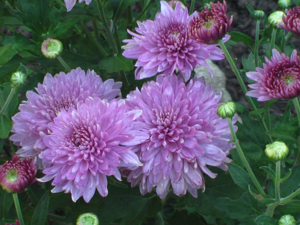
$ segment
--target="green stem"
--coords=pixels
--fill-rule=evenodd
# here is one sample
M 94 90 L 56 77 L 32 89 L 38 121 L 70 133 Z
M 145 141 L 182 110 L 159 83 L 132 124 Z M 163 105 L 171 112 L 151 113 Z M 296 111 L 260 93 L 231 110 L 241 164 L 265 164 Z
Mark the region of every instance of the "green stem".
M 292 37 L 293 33 L 292 32 L 288 32 L 288 33 L 285 38 L 285 42 L 286 42 Z
M 270 115 L 269 105 L 268 107 L 266 103 L 265 104 L 265 108 L 264 106 L 265 112 L 265 117 L 266 125 L 269 131 L 271 130 L 271 126 Z
M 258 67 L 259 67 L 259 52 L 258 54 L 259 48 L 259 36 L 260 24 L 260 20 L 257 20 L 256 23 L 256 30 L 255 43 L 255 47 L 254 52 L 255 50 L 254 54 L 255 52 L 255 66 Z
M 194 12 L 195 2 L 195 0 L 191 0 L 191 3 L 189 12 L 192 13 Z
M 284 198 L 281 199 L 280 204 L 280 205 L 284 205 L 287 204 L 294 198 L 300 194 L 300 189 L 297 189 L 297 190 L 288 196 Z
M 263 196 L 265 196 L 265 194 L 262 188 L 252 170 L 244 154 L 234 131 L 231 118 L 227 118 L 228 123 L 231 133 L 233 140 L 236 146 L 236 148 L 241 159 L 247 171 L 251 178 L 259 193 Z
M 140 14 L 134 21 L 133 24 L 135 24 L 145 13 L 154 1 L 150 0 L 147 5 Z
M 93 18 L 92 23 L 95 34 L 97 40 L 99 38 L 99 34 L 97 24 L 95 20 Z
M 10 103 L 15 93 L 16 89 L 16 87 L 12 87 L 14 88 L 11 88 L 10 92 L 1 110 L 0 109 L 0 114 L 7 114 L 6 111 L 6 110 Z
M 61 56 L 58 56 L 57 58 L 59 62 L 60 62 L 67 72 L 71 71 L 70 67 L 68 65 L 63 59 Z
M 273 204 L 269 204 L 267 207 L 266 213 L 265 214 L 270 217 L 273 217 L 274 211 L 275 209 L 278 205 L 278 203 L 271 203 Z
M 113 34 L 107 22 L 105 15 L 104 9 L 102 3 L 101 4 L 100 0 L 98 0 L 96 1 L 100 15 L 100 17 L 105 29 L 109 36 L 110 41 L 111 40 L 113 52 L 117 55 L 118 53 L 118 49 L 116 44 L 114 38 Z
M 25 225 L 23 218 L 21 209 L 18 197 L 18 195 L 19 194 L 15 193 L 13 194 L 13 198 L 17 214 L 20 224 L 21 225 Z
M 276 173 L 275 177 L 276 175 L 275 180 L 275 200 L 278 202 L 280 202 L 280 185 L 281 169 L 281 161 L 277 161 L 276 164 Z
M 273 28 L 272 34 L 271 37 L 270 50 L 269 54 L 269 58 L 271 58 L 272 54 L 272 49 L 274 48 L 275 44 L 277 29 L 278 28 Z
M 80 24 L 80 25 L 86 34 L 96 47 L 100 52 L 100 54 L 104 57 L 106 57 L 108 55 L 104 49 L 98 42 L 95 38 L 86 27 L 81 21 Z

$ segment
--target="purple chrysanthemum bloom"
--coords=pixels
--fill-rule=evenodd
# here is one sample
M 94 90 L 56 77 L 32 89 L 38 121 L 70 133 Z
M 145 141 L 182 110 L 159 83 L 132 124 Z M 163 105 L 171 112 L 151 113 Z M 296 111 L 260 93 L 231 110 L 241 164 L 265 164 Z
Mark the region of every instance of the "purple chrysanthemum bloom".
M 265 61 L 267 63 L 263 64 L 263 68 L 256 68 L 256 72 L 250 72 L 246 73 L 248 78 L 257 82 L 248 86 L 253 89 L 247 93 L 248 96 L 255 97 L 259 101 L 266 101 L 274 99 L 290 99 L 294 98 L 300 94 L 300 58 L 297 54 L 296 50 L 293 51 L 290 58 L 283 53 L 281 54 L 275 49 L 272 50 L 273 55 L 270 62 L 266 57 Z
M 53 77 L 51 74 L 47 74 L 42 84 L 39 84 L 36 89 L 36 93 L 32 91 L 28 91 L 26 95 L 28 100 L 23 102 L 19 107 L 20 111 L 12 119 L 14 123 L 12 130 L 13 134 L 10 138 L 15 144 L 23 147 L 16 153 L 22 157 L 33 156 L 37 156 L 46 147 L 43 141 L 43 137 L 48 134 L 48 124 L 59 114 L 62 109 L 68 109 L 70 106 L 75 107 L 78 102 L 84 101 L 89 97 L 101 97 L 99 98 L 110 100 L 116 97 L 120 92 L 121 82 L 115 82 L 111 79 L 104 81 L 93 71 L 88 70 L 86 74 L 82 69 L 78 68 L 66 74 L 62 72 Z
M 206 6 L 203 12 L 196 12 L 191 15 L 190 22 L 189 27 L 190 25 L 190 32 L 192 37 L 196 40 L 202 43 L 211 44 L 217 43 L 221 39 L 225 36 L 229 29 L 233 20 L 233 16 L 229 19 L 226 13 L 227 7 L 226 1 L 223 1 L 223 4 L 219 2 L 217 3 L 210 3 L 211 9 L 210 11 Z M 228 35 L 225 41 L 226 41 L 230 38 Z
M 0 165 L 0 186 L 6 191 L 10 193 L 18 193 L 23 191 L 30 185 L 36 181 L 36 173 L 35 160 L 31 161 L 28 157 L 23 160 L 25 161 L 21 161 L 19 157 L 15 155 L 10 161 L 6 161 L 1 167 Z
M 145 84 L 140 91 L 136 90 L 130 93 L 127 97 L 127 104 L 130 109 L 139 109 L 143 111 L 142 116 L 137 120 L 145 125 L 144 130 L 149 133 L 149 138 L 143 143 L 137 146 L 134 150 L 138 155 L 144 166 L 131 170 L 124 169 L 123 175 L 127 177 L 132 186 L 136 186 L 140 182 L 140 191 L 143 195 L 152 191 L 152 187 L 156 187 L 157 194 L 163 199 L 167 194 L 171 185 L 175 194 L 179 196 L 185 195 L 188 190 L 196 198 L 198 189 L 205 189 L 204 173 L 214 179 L 217 175 L 209 170 L 207 166 L 212 166 L 227 170 L 226 163 L 231 162 L 227 156 L 233 147 L 230 142 L 231 136 L 227 121 L 221 118 L 217 115 L 217 111 L 221 95 L 217 95 L 211 86 L 206 86 L 201 79 L 191 79 L 187 85 L 172 74 L 171 76 L 163 78 L 159 76 L 156 82 L 152 81 Z
M 131 146 L 137 145 L 147 139 L 148 135 L 142 132 L 143 124 L 135 121 L 141 114 L 142 110 L 132 110 L 128 111 L 124 100 L 114 100 L 108 102 L 99 98 L 89 98 L 83 103 L 78 104 L 77 109 L 70 107 L 68 111 L 64 110 L 59 114 L 49 126 L 51 133 L 44 138 L 47 149 L 39 155 L 45 168 L 42 172 L 46 175 L 38 181 L 46 182 L 53 179 L 52 185 L 56 187 L 51 191 L 55 193 L 63 191 L 67 193 L 71 192 L 73 202 L 82 196 L 86 202 L 89 202 L 97 189 L 101 196 L 105 197 L 108 193 L 106 176 L 114 176 L 121 181 L 121 177 L 118 166 L 142 166 L 136 154 L 131 151 Z
M 75 5 L 77 1 L 77 0 L 64 0 L 64 1 L 66 5 L 67 10 L 68 12 L 72 10 L 72 9 Z M 92 0 L 78 0 L 79 4 L 80 3 L 85 2 L 87 6 L 88 5 L 90 4 Z
M 191 71 L 199 64 L 207 66 L 205 59 L 220 60 L 224 58 L 223 52 L 216 46 L 209 46 L 198 42 L 190 37 L 188 25 L 189 21 L 188 9 L 179 2 L 173 2 L 175 5 L 174 9 L 166 1 L 161 1 L 161 12 L 157 14 L 154 21 L 149 20 L 142 22 L 138 22 L 138 27 L 136 30 L 138 34 L 128 31 L 134 37 L 123 41 L 128 44 L 125 45 L 123 55 L 128 58 L 137 59 L 135 75 L 136 79 L 141 79 L 148 78 L 160 73 L 167 75 L 172 74 L 177 71 L 187 80 L 191 77 Z
M 300 6 L 296 6 L 298 7 L 291 9 L 287 9 L 285 10 L 286 14 L 287 15 L 283 15 L 282 20 L 283 23 L 277 25 L 277 26 L 293 33 L 297 35 L 300 35 Z

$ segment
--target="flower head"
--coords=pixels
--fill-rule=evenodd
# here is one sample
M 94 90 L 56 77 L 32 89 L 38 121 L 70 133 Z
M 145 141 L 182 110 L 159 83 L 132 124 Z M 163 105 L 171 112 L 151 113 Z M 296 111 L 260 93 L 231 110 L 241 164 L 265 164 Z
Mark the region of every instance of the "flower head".
M 66 7 L 68 12 L 72 10 L 72 9 L 75 5 L 76 4 L 76 0 L 64 0 L 64 1 L 66 5 Z M 90 4 L 92 0 L 78 0 L 79 3 L 85 2 L 87 4 L 85 5 L 89 5 Z
M 277 98 L 280 99 L 292 99 L 300 94 L 300 59 L 298 55 L 296 50 L 293 51 L 290 58 L 283 53 L 281 55 L 277 50 L 273 49 L 273 55 L 270 62 L 266 57 L 265 61 L 267 62 L 263 64 L 263 68 L 256 68 L 256 72 L 250 72 L 246 73 L 248 78 L 257 82 L 248 86 L 253 89 L 246 94 L 249 96 L 258 98 L 258 101 L 266 101 Z
M 81 214 L 78 218 L 76 222 L 76 225 L 99 225 L 99 220 L 97 216 L 95 214 L 91 213 L 83 213 L 85 214 Z
M 5 190 L 10 193 L 12 192 L 14 193 L 18 193 L 23 191 L 30 185 L 36 181 L 36 175 L 35 160 L 31 161 L 29 158 L 25 158 L 22 162 L 19 157 L 15 155 L 10 161 L 6 161 L 1 167 L 0 165 L 0 186 Z
M 226 1 L 223 1 L 223 4 L 219 2 L 217 3 L 210 3 L 211 8 L 209 11 L 208 7 L 205 7 L 204 11 L 196 12 L 192 14 L 189 26 L 190 26 L 190 32 L 193 38 L 198 41 L 202 43 L 211 44 L 216 43 L 225 36 L 229 29 L 233 20 L 233 16 L 229 19 L 226 13 L 227 7 Z
M 143 128 L 143 125 L 134 121 L 142 114 L 141 110 L 134 110 L 128 111 L 124 100 L 114 100 L 108 102 L 99 98 L 89 98 L 84 103 L 78 104 L 77 109 L 70 107 L 68 111 L 64 110 L 59 114 L 49 126 L 51 133 L 44 138 L 47 149 L 39 155 L 45 168 L 42 172 L 46 175 L 38 181 L 46 182 L 53 179 L 52 185 L 56 187 L 51 191 L 55 193 L 63 191 L 66 193 L 70 191 L 74 202 L 82 196 L 86 202 L 89 202 L 97 189 L 101 196 L 105 197 L 108 193 L 106 176 L 114 176 L 121 181 L 121 177 L 118 166 L 138 166 L 142 165 L 135 153 L 131 152 L 131 147 L 140 143 L 149 136 L 139 130 Z
M 293 33 L 297 35 L 300 35 L 300 6 L 295 7 L 297 8 L 289 9 L 285 9 L 286 15 L 283 14 L 282 21 L 282 23 L 278 24 L 278 27 L 282 28 Z
M 198 65 L 206 65 L 205 59 L 219 60 L 224 58 L 222 51 L 216 45 L 208 46 L 198 42 L 191 37 L 188 26 L 189 20 L 188 9 L 179 2 L 175 1 L 173 7 L 164 1 L 161 1 L 161 12 L 157 14 L 154 21 L 149 20 L 142 22 L 138 22 L 138 27 L 136 30 L 138 34 L 128 31 L 134 38 L 123 41 L 128 44 L 122 48 L 126 50 L 122 53 L 125 57 L 138 60 L 135 65 L 137 68 L 135 72 L 136 79 L 142 79 L 150 77 L 160 73 L 167 75 L 172 74 L 177 70 L 187 80 L 190 78 L 192 70 Z
M 275 28 L 277 28 L 277 26 L 280 27 L 282 25 L 283 21 L 283 16 L 285 15 L 284 12 L 280 11 L 276 11 L 272 13 L 271 13 L 268 18 L 268 23 Z
M 230 132 L 227 121 L 221 118 L 217 115 L 217 111 L 221 95 L 217 95 L 211 86 L 206 86 L 201 79 L 192 79 L 186 86 L 183 80 L 179 80 L 175 75 L 163 78 L 159 76 L 157 82 L 152 81 L 147 83 L 142 87 L 141 91 L 137 90 L 130 93 L 127 97 L 127 104 L 130 109 L 138 109 L 143 110 L 142 116 L 138 118 L 139 123 L 144 124 L 145 130 L 149 135 L 149 139 L 136 147 L 135 152 L 139 155 L 140 161 L 145 165 L 131 170 L 124 170 L 124 174 L 133 187 L 140 182 L 140 192 L 144 194 L 151 192 L 153 187 L 156 187 L 157 194 L 162 198 L 166 196 L 171 185 L 175 194 L 179 196 L 185 195 L 188 190 L 196 198 L 198 189 L 205 188 L 204 173 L 214 179 L 217 175 L 209 170 L 207 166 L 212 166 L 227 170 L 226 163 L 230 162 L 230 158 L 226 158 L 233 146 L 230 142 L 231 138 Z
M 17 152 L 21 157 L 36 156 L 46 147 L 43 141 L 43 137 L 48 134 L 48 124 L 60 113 L 62 109 L 67 109 L 70 107 L 76 107 L 77 103 L 84 101 L 89 97 L 101 97 L 99 98 L 110 100 L 116 97 L 120 92 L 121 83 L 115 83 L 112 79 L 104 81 L 93 71 L 88 70 L 86 74 L 82 69 L 78 68 L 76 70 L 72 70 L 67 74 L 61 72 L 53 77 L 49 74 L 46 75 L 43 83 L 38 85 L 36 89 L 36 93 L 32 91 L 28 91 L 26 95 L 28 100 L 23 102 L 19 107 L 20 111 L 12 119 L 14 123 L 12 130 L 13 134 L 10 138 L 15 144 L 23 147 Z
M 11 80 L 12 86 L 19 86 L 23 85 L 26 81 L 26 75 L 23 73 L 19 71 L 18 71 L 14 73 L 13 73 L 11 77 Z
M 291 215 L 285 215 L 281 217 L 279 221 L 279 225 L 296 225 L 297 223 L 297 222 L 293 216 Z
M 48 38 L 42 43 L 41 48 L 42 53 L 46 58 L 50 58 L 51 59 L 55 58 L 60 55 L 63 49 L 63 45 L 62 44 L 59 40 Z
M 225 103 L 224 103 L 220 106 L 219 107 L 217 111 L 217 114 L 224 119 L 227 118 L 232 118 L 236 112 L 236 104 L 234 102 L 230 101 Z
M 278 6 L 283 9 L 289 8 L 291 5 L 291 0 L 278 0 Z
M 284 160 L 288 154 L 289 153 L 289 149 L 288 148 L 284 142 L 276 141 L 270 144 L 266 145 L 265 153 L 267 157 L 275 161 Z

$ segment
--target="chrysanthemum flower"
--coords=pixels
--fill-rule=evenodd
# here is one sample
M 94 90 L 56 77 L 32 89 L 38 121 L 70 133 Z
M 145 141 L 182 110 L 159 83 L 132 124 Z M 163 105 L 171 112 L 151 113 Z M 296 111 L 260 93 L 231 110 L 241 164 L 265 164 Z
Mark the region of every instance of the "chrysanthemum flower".
M 36 181 L 36 175 L 35 160 L 30 160 L 29 158 L 25 158 L 22 162 L 19 157 L 15 155 L 10 161 L 6 161 L 1 167 L 0 165 L 0 186 L 6 191 L 10 193 L 18 193 L 23 191 L 30 185 Z
M 51 191 L 55 193 L 63 191 L 67 193 L 71 192 L 73 202 L 82 196 L 86 202 L 89 202 L 97 189 L 101 196 L 105 197 L 108 193 L 106 176 L 114 176 L 121 181 L 121 177 L 118 166 L 142 166 L 136 154 L 131 151 L 131 146 L 139 144 L 149 137 L 147 134 L 140 131 L 144 125 L 134 121 L 141 115 L 142 110 L 134 110 L 128 111 L 124 100 L 113 100 L 109 102 L 96 98 L 89 98 L 84 103 L 78 104 L 77 110 L 71 107 L 67 111 L 63 110 L 54 120 L 49 127 L 51 134 L 46 136 L 43 140 L 48 148 L 39 155 L 45 168 L 42 172 L 46 175 L 38 181 L 46 182 L 54 178 L 52 185 L 56 187 Z
M 161 12 L 157 14 L 154 21 L 149 20 L 142 22 L 138 22 L 138 27 L 136 30 L 138 34 L 128 31 L 134 38 L 123 41 L 128 44 L 125 45 L 123 54 L 126 58 L 137 59 L 137 61 L 135 65 L 137 68 L 135 72 L 136 79 L 141 79 L 148 78 L 160 73 L 167 75 L 172 74 L 177 71 L 187 80 L 190 78 L 192 70 L 198 65 L 206 65 L 205 59 L 222 60 L 224 57 L 221 50 L 215 46 L 208 46 L 198 42 L 190 37 L 188 25 L 189 21 L 188 9 L 179 2 L 173 2 L 175 5 L 174 9 L 166 1 L 161 1 Z
M 191 15 L 190 22 L 189 27 L 190 25 L 190 32 L 193 38 L 198 41 L 202 43 L 211 44 L 216 43 L 225 36 L 229 29 L 233 20 L 233 16 L 229 19 L 226 13 L 227 7 L 226 1 L 223 1 L 223 4 L 219 2 L 217 3 L 210 3 L 211 9 L 210 11 L 207 6 L 204 11 L 196 12 Z M 230 38 L 228 37 L 225 39 L 227 40 Z
M 272 50 L 273 55 L 270 62 L 266 57 L 265 61 L 267 63 L 263 64 L 263 68 L 256 68 L 256 72 L 250 72 L 246 73 L 248 78 L 257 82 L 248 86 L 253 89 L 246 94 L 249 96 L 254 97 L 258 99 L 258 101 L 267 101 L 273 99 L 291 99 L 300 95 L 300 59 L 298 55 L 296 50 L 293 51 L 290 58 L 283 53 L 281 54 L 275 49 Z
M 293 33 L 297 35 L 300 35 L 300 6 L 296 6 L 298 7 L 291 9 L 287 9 L 285 10 L 286 14 L 287 15 L 283 15 L 282 20 L 283 23 L 279 24 L 278 23 L 278 27 L 282 28 Z
M 32 156 L 36 156 L 47 147 L 43 142 L 43 137 L 48 134 L 48 124 L 59 114 L 62 109 L 67 109 L 71 106 L 75 108 L 78 102 L 83 101 L 89 97 L 101 97 L 99 98 L 110 100 L 116 97 L 120 92 L 121 83 L 119 82 L 115 83 L 112 79 L 104 81 L 93 71 L 87 71 L 87 74 L 82 69 L 78 68 L 66 74 L 62 72 L 53 77 L 49 74 L 46 75 L 43 84 L 39 84 L 36 89 L 36 93 L 32 91 L 28 91 L 26 95 L 28 100 L 23 102 L 19 107 L 20 111 L 12 119 L 14 123 L 12 130 L 13 134 L 10 138 L 15 144 L 23 147 L 16 153 L 23 157 Z
M 75 5 L 77 1 L 77 0 L 64 0 L 64 1 L 66 5 L 67 10 L 68 12 L 72 10 L 72 9 Z M 79 4 L 80 3 L 85 2 L 87 6 L 88 5 L 90 4 L 92 0 L 78 0 Z
M 207 166 L 212 166 L 227 170 L 226 163 L 231 162 L 227 156 L 234 145 L 229 143 L 231 136 L 227 121 L 221 118 L 217 115 L 217 111 L 221 95 L 217 95 L 211 86 L 206 86 L 201 79 L 192 79 L 186 87 L 183 81 L 179 81 L 175 75 L 167 77 L 163 78 L 159 76 L 156 82 L 152 81 L 145 84 L 140 91 L 136 90 L 130 93 L 127 97 L 127 104 L 130 109 L 140 109 L 144 112 L 137 120 L 145 126 L 145 130 L 149 135 L 149 139 L 137 146 L 134 151 L 138 154 L 140 160 L 144 165 L 133 170 L 124 170 L 123 175 L 127 177 L 132 186 L 136 186 L 140 181 L 140 191 L 143 195 L 152 191 L 152 187 L 156 187 L 157 194 L 162 198 L 166 196 L 171 185 L 175 194 L 179 196 L 185 195 L 188 190 L 196 198 L 198 189 L 205 189 L 204 173 L 214 179 L 217 175 L 209 170 Z

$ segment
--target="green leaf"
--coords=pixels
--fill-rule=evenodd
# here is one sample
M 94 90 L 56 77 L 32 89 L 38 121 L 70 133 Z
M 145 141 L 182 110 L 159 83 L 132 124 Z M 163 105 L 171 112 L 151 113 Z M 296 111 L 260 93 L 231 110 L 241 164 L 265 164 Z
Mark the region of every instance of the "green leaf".
M 0 47 L 0 66 L 3 65 L 9 61 L 18 53 L 17 50 L 15 50 L 11 44 L 7 44 L 7 45 Z
M 46 224 L 47 220 L 48 211 L 49 203 L 49 195 L 48 191 L 47 191 L 40 200 L 35 210 L 32 218 L 31 225 L 35 225 L 37 224 L 42 225 Z
M 277 208 L 281 213 L 286 214 L 299 213 L 300 209 L 300 200 L 293 199 L 292 201 L 285 205 L 280 206 Z
M 252 17 L 255 18 L 255 11 L 253 7 L 247 3 L 246 2 L 246 6 Z
M 248 59 L 247 59 L 244 57 L 242 57 L 242 62 L 243 68 L 246 72 L 249 71 L 256 71 L 255 61 L 254 54 L 252 53 L 250 53 L 248 57 Z
M 285 182 L 291 175 L 292 173 L 292 169 L 289 169 L 286 175 L 282 178 L 280 180 L 281 183 Z
M 231 200 L 230 198 L 226 197 L 218 198 L 214 203 L 215 207 L 220 210 L 226 212 L 228 217 L 234 219 L 241 219 L 247 216 L 251 215 L 256 214 L 255 203 L 255 201 L 252 196 L 248 193 L 244 193 L 239 200 Z
M 5 141 L 4 139 L 0 139 L 0 155 L 1 153 L 2 152 Z
M 230 36 L 231 34 L 231 39 L 229 40 L 237 42 L 241 42 L 245 44 L 250 48 L 251 48 L 252 51 L 253 49 L 254 42 L 253 39 L 251 37 L 243 33 L 235 31 L 229 32 Z
M 229 172 L 232 178 L 237 185 L 246 190 L 247 190 L 249 184 L 252 184 L 252 181 L 248 173 L 241 167 L 235 164 L 231 163 L 232 164 L 228 164 Z
M 288 179 L 283 183 L 282 182 L 281 189 L 281 196 L 284 197 L 285 197 L 294 192 L 295 189 L 299 187 L 300 183 L 300 165 L 296 166 L 297 167 L 292 168 L 292 173 Z
M 292 3 L 293 1 L 296 5 L 300 5 L 300 0 L 292 0 Z
M 127 8 L 128 7 L 132 4 L 138 1 L 139 0 L 120 0 L 119 3 L 117 10 L 114 16 L 114 20 L 113 18 L 114 22 L 116 19 L 119 19 Z M 114 5 L 116 5 L 116 1 L 114 1 Z
M 249 114 L 249 115 L 253 116 L 261 114 L 265 112 L 265 109 L 263 108 L 259 108 L 259 109 L 251 111 Z
M 267 132 L 267 134 L 274 138 L 278 138 L 283 140 L 294 141 L 292 142 L 296 141 L 296 137 L 295 139 L 292 135 L 291 137 L 291 134 L 288 134 L 284 131 L 273 131 L 271 132 Z
M 269 217 L 270 216 L 260 215 L 262 216 L 258 216 L 255 220 L 254 222 L 258 225 L 273 225 L 278 223 L 276 219 Z
M 274 181 L 275 179 L 275 172 L 270 168 L 266 166 L 261 166 L 260 169 L 263 169 L 267 174 L 271 176 Z
M 12 121 L 4 115 L 0 115 L 0 137 L 1 139 L 5 139 L 8 138 L 10 131 L 12 127 Z
M 118 56 L 116 57 L 109 57 L 102 59 L 99 63 L 100 70 L 101 69 L 105 70 L 109 73 L 112 73 L 117 72 L 122 70 L 125 71 L 129 71 L 133 69 L 133 65 L 132 61 L 122 56 Z

